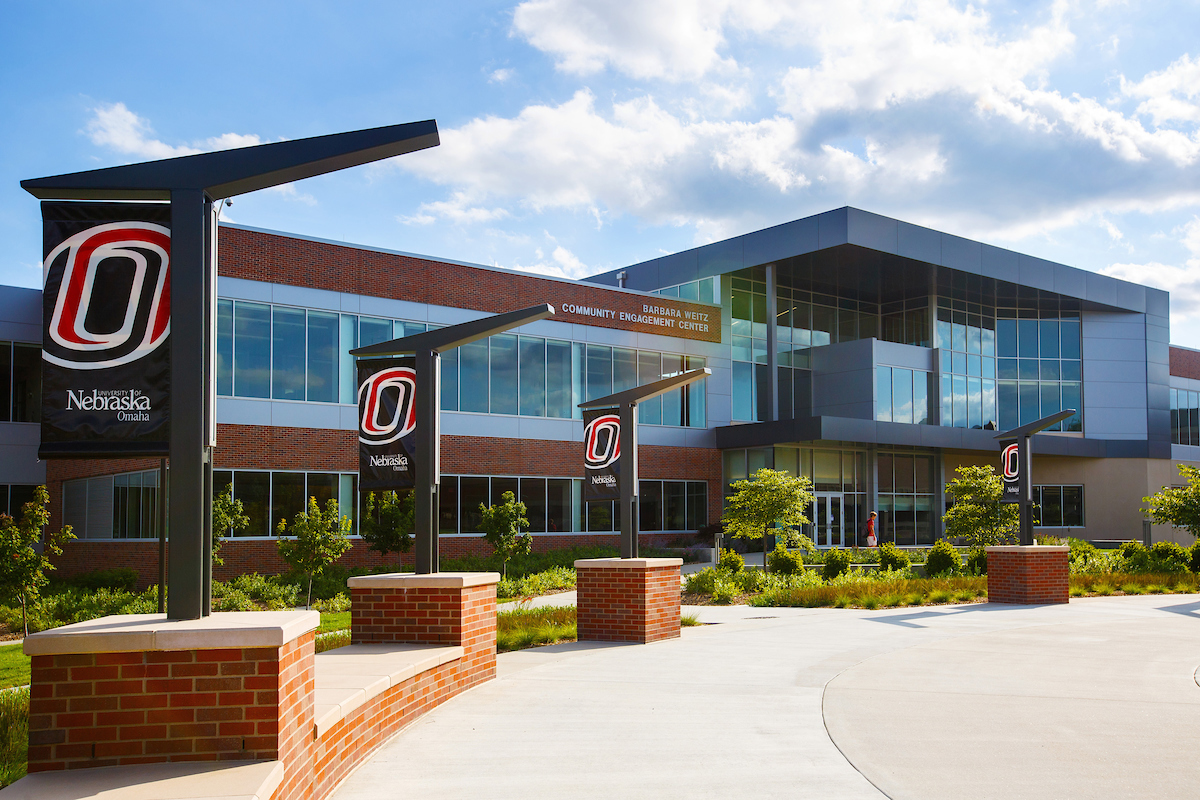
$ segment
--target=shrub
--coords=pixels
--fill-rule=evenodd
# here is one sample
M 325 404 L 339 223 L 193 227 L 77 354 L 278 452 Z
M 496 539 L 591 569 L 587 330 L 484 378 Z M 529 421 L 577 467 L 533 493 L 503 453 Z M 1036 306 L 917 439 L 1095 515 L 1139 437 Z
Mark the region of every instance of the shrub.
M 134 592 L 139 577 L 137 571 L 131 568 L 114 568 L 97 570 L 67 578 L 65 583 L 84 589 L 98 589 L 103 588 L 121 590 L 129 592 Z
M 1146 571 L 1149 567 L 1149 551 L 1139 541 L 1127 541 L 1121 545 L 1118 551 L 1126 570 L 1137 572 Z
M 736 587 L 730 583 L 725 582 L 717 585 L 712 594 L 712 598 L 715 603 L 722 604 L 729 604 L 736 597 L 737 591 Z
M 258 610 L 258 605 L 244 592 L 240 590 L 231 588 L 226 591 L 222 597 L 213 597 L 213 605 L 216 611 L 249 611 Z
M 286 582 L 277 577 L 272 579 L 254 572 L 237 576 L 228 583 L 229 588 L 243 593 L 258 605 L 270 610 L 282 610 L 294 608 L 298 602 L 299 584 Z M 214 592 L 216 592 L 218 583 L 214 581 Z
M 711 595 L 715 588 L 721 576 L 717 569 L 709 567 L 685 577 L 684 592 L 690 594 L 702 594 Z
M 944 538 L 937 541 L 931 549 L 926 561 L 925 568 L 926 574 L 931 577 L 938 575 L 947 575 L 955 573 L 961 569 L 961 561 L 958 551 Z
M 801 553 L 793 553 L 781 546 L 777 546 L 776 550 L 769 555 L 769 566 L 771 571 L 779 574 L 792 575 L 803 569 L 803 558 Z
M 825 555 L 822 573 L 823 577 L 827 580 L 835 578 L 848 570 L 851 562 L 850 554 L 846 550 L 839 548 L 835 548 L 827 551 Z
M 1176 572 L 1184 572 L 1188 570 L 1190 555 L 1188 551 L 1180 545 L 1174 542 L 1163 541 L 1154 544 L 1150 549 L 1150 569 L 1155 572 L 1171 573 Z
M 735 574 L 741 572 L 744 567 L 744 558 L 740 555 L 732 550 L 728 549 L 723 549 L 717 566 L 717 569 L 730 574 Z
M 902 551 L 892 542 L 885 542 L 878 547 L 878 556 L 881 569 L 886 570 L 899 570 L 908 568 L 909 562 L 907 555 Z
M 967 554 L 965 570 L 968 574 L 975 576 L 987 575 L 987 556 L 986 549 L 982 548 L 973 548 Z
M 734 576 L 734 583 L 745 593 L 752 593 L 761 591 L 764 586 L 766 576 L 765 572 L 755 569 L 744 570 Z
M 1070 549 L 1069 558 L 1072 563 L 1080 563 L 1085 565 L 1098 555 L 1099 551 L 1090 543 L 1077 538 L 1070 538 L 1066 541 Z
M 323 600 L 319 600 L 313 603 L 313 608 L 324 613 L 339 613 L 346 612 L 351 610 L 351 599 L 344 593 L 339 593 L 331 598 Z
M 1189 550 L 1189 567 L 1192 572 L 1196 573 L 1200 573 L 1200 539 L 1198 539 Z

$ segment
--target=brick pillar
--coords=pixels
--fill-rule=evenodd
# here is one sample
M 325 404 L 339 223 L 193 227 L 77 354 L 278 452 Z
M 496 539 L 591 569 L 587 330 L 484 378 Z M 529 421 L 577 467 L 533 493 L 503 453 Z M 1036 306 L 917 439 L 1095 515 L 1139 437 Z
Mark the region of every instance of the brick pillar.
M 29 772 L 154 762 L 244 759 L 283 760 L 286 778 L 277 797 L 289 797 L 311 756 L 313 720 L 314 663 L 313 632 L 320 622 L 316 611 L 218 613 L 199 620 L 169 621 L 159 614 L 110 616 L 31 635 L 23 644 L 32 659 L 29 749 Z
M 393 643 L 399 642 L 461 646 L 466 650 L 455 679 L 462 683 L 460 690 L 496 676 L 496 585 L 501 577 L 496 573 L 444 573 L 422 574 L 401 573 L 355 577 L 348 580 L 352 604 L 351 615 L 351 644 Z
M 987 556 L 989 602 L 1012 604 L 1056 604 L 1069 602 L 1069 546 L 998 546 L 986 548 Z
M 579 640 L 651 642 L 680 636 L 681 558 L 601 558 L 575 561 L 577 577 L 577 627 Z

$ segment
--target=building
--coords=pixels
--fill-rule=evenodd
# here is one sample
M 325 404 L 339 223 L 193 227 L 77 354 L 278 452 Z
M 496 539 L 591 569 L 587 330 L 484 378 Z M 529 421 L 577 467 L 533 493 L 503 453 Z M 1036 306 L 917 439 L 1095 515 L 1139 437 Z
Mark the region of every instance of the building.
M 929 544 L 940 535 L 945 483 L 959 465 L 997 462 L 995 433 L 1062 409 L 1077 408 L 1078 414 L 1035 440 L 1034 475 L 1044 531 L 1096 540 L 1142 538 L 1141 497 L 1177 480 L 1177 462 L 1200 461 L 1200 352 L 1169 347 L 1168 293 L 848 208 L 844 208 L 596 276 L 579 282 L 224 224 L 219 245 L 217 488 L 230 485 L 251 516 L 250 530 L 225 545 L 219 578 L 244 571 L 279 572 L 273 531 L 311 496 L 355 508 L 357 457 L 353 347 L 543 302 L 556 306 L 556 316 L 463 348 L 443 358 L 442 555 L 487 551 L 478 532 L 478 507 L 512 490 L 528 505 L 538 548 L 617 541 L 611 503 L 582 503 L 582 425 L 577 403 L 680 371 L 707 365 L 711 378 L 641 407 L 641 527 L 645 544 L 686 541 L 720 517 L 725 486 L 765 465 L 810 476 L 816 493 L 811 534 L 822 546 L 859 544 L 866 512 L 878 509 L 882 537 L 902 545 Z M 157 573 L 158 460 L 20 462 L 9 484 L 49 483 L 55 524 L 70 523 L 79 537 L 62 557 L 66 573 L 115 566 L 135 566 L 149 583 Z M 5 289 L 24 303 L 6 328 L 12 351 L 38 339 L 36 291 Z M 35 426 L 4 422 L 3 436 L 16 448 L 36 446 Z M 357 544 L 342 562 L 361 567 L 379 559 Z M 1187 537 L 1184 532 L 1155 528 L 1154 539 Z

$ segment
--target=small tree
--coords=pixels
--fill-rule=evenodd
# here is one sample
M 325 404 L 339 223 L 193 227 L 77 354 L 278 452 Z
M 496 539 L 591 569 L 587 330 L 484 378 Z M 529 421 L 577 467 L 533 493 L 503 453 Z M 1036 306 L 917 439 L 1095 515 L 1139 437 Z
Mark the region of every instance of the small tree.
M 24 636 L 28 636 L 28 608 L 39 600 L 41 591 L 47 582 L 46 571 L 56 569 L 47 556 L 62 554 L 62 543 L 75 538 L 70 526 L 65 526 L 56 533 L 48 535 L 43 542 L 42 534 L 51 517 L 48 508 L 49 496 L 45 486 L 38 486 L 32 500 L 23 506 L 20 520 L 16 521 L 8 515 L 0 514 L 0 590 L 21 603 Z M 38 552 L 35 546 L 44 543 L 42 552 Z
M 378 552 L 385 558 L 389 552 L 401 553 L 409 551 L 412 546 L 412 534 L 414 523 L 415 504 L 412 491 L 400 495 L 393 491 L 387 491 L 377 497 L 374 492 L 368 494 L 364 504 L 362 518 L 359 523 L 360 534 L 368 544 L 369 548 Z
M 507 563 L 513 556 L 528 554 L 531 550 L 532 538 L 530 534 L 522 534 L 521 530 L 530 527 L 525 503 L 516 501 L 514 492 L 508 491 L 502 494 L 501 503 L 490 507 L 479 504 L 486 541 L 493 546 L 496 555 L 501 559 L 503 577 L 507 577 Z
M 805 513 L 813 501 L 810 479 L 803 477 L 793 477 L 784 472 L 763 468 L 754 473 L 749 480 L 741 480 L 733 483 L 734 494 L 729 498 L 723 519 L 724 529 L 736 538 L 763 538 L 771 524 L 786 528 L 809 523 Z M 764 571 L 768 569 L 765 537 L 763 539 Z
M 279 535 L 278 548 L 280 555 L 292 568 L 308 577 L 306 608 L 310 607 L 313 580 L 338 559 L 351 547 L 348 537 L 352 526 L 350 518 L 339 515 L 337 500 L 327 500 L 324 510 L 320 509 L 315 497 L 310 497 L 307 512 L 298 513 L 290 527 L 281 519 L 276 531 Z M 281 538 L 286 536 L 295 537 L 291 539 Z
M 1018 504 L 1001 502 L 1003 491 L 1003 479 L 988 466 L 962 466 L 955 469 L 959 476 L 947 484 L 946 493 L 954 499 L 953 505 L 943 516 L 947 536 L 964 538 L 972 548 L 1004 544 L 1014 540 L 1020 524 L 1020 513 Z
M 1187 481 L 1185 485 L 1180 487 L 1165 487 L 1153 496 L 1142 498 L 1147 505 L 1142 511 L 1156 524 L 1168 524 L 1186 530 L 1195 537 L 1200 537 L 1200 468 L 1183 464 L 1179 464 L 1179 472 Z
M 212 525 L 213 529 L 212 544 L 212 560 L 214 565 L 223 565 L 223 559 L 218 555 L 222 546 L 227 533 L 233 535 L 249 526 L 250 520 L 244 512 L 243 502 L 232 498 L 232 484 L 227 484 L 220 494 L 214 497 L 212 507 Z

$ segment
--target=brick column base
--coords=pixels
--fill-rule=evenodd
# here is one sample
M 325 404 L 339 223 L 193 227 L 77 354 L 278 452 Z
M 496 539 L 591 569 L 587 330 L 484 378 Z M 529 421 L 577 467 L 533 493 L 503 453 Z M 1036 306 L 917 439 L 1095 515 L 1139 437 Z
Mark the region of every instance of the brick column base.
M 680 637 L 680 578 L 682 558 L 648 558 L 630 559 L 606 558 L 575 561 L 577 577 L 577 627 L 579 640 L 650 642 Z
M 1012 604 L 1057 604 L 1069 602 L 1069 546 L 999 546 L 986 548 L 987 553 L 989 602 Z

